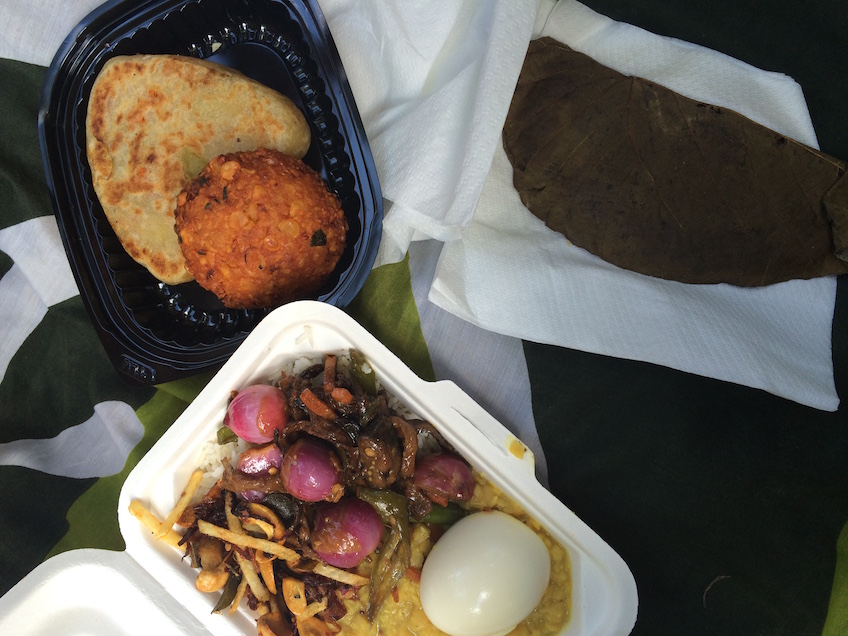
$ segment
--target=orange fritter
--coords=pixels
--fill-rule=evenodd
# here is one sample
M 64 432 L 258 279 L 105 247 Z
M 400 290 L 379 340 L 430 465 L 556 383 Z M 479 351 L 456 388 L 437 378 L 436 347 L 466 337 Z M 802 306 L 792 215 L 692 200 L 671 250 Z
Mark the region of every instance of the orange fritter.
M 175 227 L 188 268 L 200 285 L 215 294 L 228 308 L 270 307 L 315 293 L 334 270 L 344 250 L 348 225 L 338 198 L 330 192 L 321 176 L 301 160 L 273 150 L 259 150 L 226 154 L 214 158 L 179 194 L 175 214 Z

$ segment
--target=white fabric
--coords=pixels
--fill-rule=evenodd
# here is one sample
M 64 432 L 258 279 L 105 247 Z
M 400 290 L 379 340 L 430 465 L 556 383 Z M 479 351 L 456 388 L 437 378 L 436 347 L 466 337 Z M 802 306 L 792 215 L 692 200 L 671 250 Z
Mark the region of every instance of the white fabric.
M 522 344 L 518 339 L 482 329 L 447 312 L 427 300 L 427 296 L 441 248 L 441 242 L 431 240 L 414 242 L 409 249 L 413 291 L 424 335 L 437 379 L 451 379 L 493 416 L 502 423 L 534 453 L 536 469 L 535 474 L 540 483 L 547 485 L 547 463 L 536 428 L 532 410 L 531 389 Z
M 65 429 L 55 437 L 47 439 L 24 439 L 0 444 L 0 465 L 22 466 L 50 474 L 79 479 L 105 477 L 116 474 L 123 469 L 130 452 L 141 440 L 144 434 L 144 428 L 134 411 L 128 404 L 116 401 L 95 404 L 93 417 L 82 423 Z
M 0 58 L 7 58 L 44 66 L 50 65 L 57 50 L 73 28 L 94 9 L 103 3 L 99 0 L 4 0 L 0 5 Z
M 836 287 L 835 277 L 790 282 L 757 289 L 742 289 L 726 285 L 696 286 L 664 281 L 621 270 L 570 244 L 563 236 L 551 231 L 525 209 L 512 185 L 512 168 L 499 144 L 472 223 L 463 230 L 462 239 L 446 244 L 429 297 L 433 303 L 483 328 L 517 337 L 616 357 L 646 361 L 697 374 L 753 387 L 820 409 L 834 411 L 840 403 L 834 385 L 831 352 L 831 329 Z M 660 83 L 690 97 L 736 110 L 759 122 L 809 145 L 818 145 L 800 87 L 785 75 L 765 72 L 718 53 L 677 40 L 656 36 L 630 25 L 615 22 L 572 0 L 559 0 L 542 26 L 540 35 L 550 35 L 610 67 Z
M 0 229 L 0 250 L 10 256 L 17 266 L 30 281 L 37 296 L 47 306 L 52 306 L 79 294 L 77 286 L 65 254 L 55 217 L 51 215 L 34 218 L 14 226 Z
M 15 264 L 0 280 L 0 321 L 3 325 L 3 336 L 0 340 L 0 381 L 4 377 L 12 358 L 20 347 L 45 316 L 49 307 L 79 294 L 63 248 L 54 216 L 47 216 L 34 219 L 0 230 L 0 250 L 12 258 Z

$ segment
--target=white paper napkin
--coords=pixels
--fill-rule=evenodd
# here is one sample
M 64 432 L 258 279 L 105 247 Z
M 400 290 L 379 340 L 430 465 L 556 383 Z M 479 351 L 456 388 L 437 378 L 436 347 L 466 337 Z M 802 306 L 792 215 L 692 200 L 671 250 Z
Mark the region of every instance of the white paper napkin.
M 621 358 L 646 361 L 697 374 L 753 387 L 823 410 L 836 410 L 839 403 L 834 384 L 831 354 L 831 330 L 836 284 L 835 277 L 790 282 L 757 289 L 745 289 L 724 285 L 696 286 L 664 281 L 621 270 L 568 243 L 525 209 L 512 185 L 512 168 L 499 144 L 472 222 L 463 230 L 461 239 L 445 245 L 429 298 L 435 304 L 482 327 L 513 336 Z M 759 70 L 721 54 L 607 19 L 573 0 L 559 0 L 538 35 L 549 35 L 611 67 L 660 83 L 690 97 L 734 109 L 775 130 L 810 145 L 818 145 L 800 87 L 788 77 Z
M 412 240 L 431 238 L 447 241 L 459 238 L 462 228 L 470 222 L 495 150 L 534 25 L 540 0 L 438 0 L 363 3 L 357 0 L 320 0 L 353 90 L 375 160 L 386 206 L 383 237 L 377 264 L 402 260 Z

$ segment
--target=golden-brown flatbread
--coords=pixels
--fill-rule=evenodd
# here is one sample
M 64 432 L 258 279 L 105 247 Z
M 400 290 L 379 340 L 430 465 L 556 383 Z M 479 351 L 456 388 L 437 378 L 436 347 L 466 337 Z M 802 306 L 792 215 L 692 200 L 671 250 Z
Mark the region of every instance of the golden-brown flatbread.
M 125 250 L 158 279 L 171 285 L 193 280 L 186 266 L 174 227 L 174 210 L 178 193 L 214 157 L 224 153 L 269 148 L 301 159 L 310 146 L 310 129 L 303 114 L 288 98 L 232 69 L 200 59 L 173 55 L 139 55 L 114 57 L 105 64 L 91 89 L 86 120 L 86 147 L 95 191 L 108 219 Z

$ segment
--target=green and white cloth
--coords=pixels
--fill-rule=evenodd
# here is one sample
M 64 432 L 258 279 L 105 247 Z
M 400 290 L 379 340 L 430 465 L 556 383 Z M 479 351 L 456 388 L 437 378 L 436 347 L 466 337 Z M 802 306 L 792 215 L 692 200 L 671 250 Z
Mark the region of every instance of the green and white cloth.
M 651 365 L 512 338 L 482 330 L 439 309 L 426 299 L 441 245 L 436 239 L 404 243 L 394 242 L 404 259 L 376 268 L 349 311 L 425 379 L 451 378 L 534 448 L 541 480 L 625 558 L 633 571 L 640 594 L 640 613 L 633 634 L 845 634 L 848 630 L 848 513 L 848 417 L 843 410 L 827 413 L 761 391 Z M 37 135 L 37 110 L 48 63 L 67 32 L 97 1 L 11 0 L 0 6 L 0 321 L 0 594 L 47 557 L 77 547 L 123 548 L 115 514 L 118 493 L 126 475 L 207 382 L 209 374 L 142 389 L 126 384 L 112 368 L 89 321 L 65 258 L 45 183 Z M 584 3 L 602 14 L 717 49 L 761 67 L 788 73 L 803 86 L 822 149 L 848 159 L 848 128 L 825 88 L 848 95 L 848 52 L 842 2 L 821 2 L 798 20 L 791 3 L 774 2 L 771 26 L 763 25 L 753 0 L 724 1 L 725 12 L 658 0 L 639 4 L 601 0 Z M 848 395 L 848 289 L 838 280 L 832 350 L 836 392 Z M 780 35 L 788 28 L 795 39 L 791 65 Z

